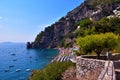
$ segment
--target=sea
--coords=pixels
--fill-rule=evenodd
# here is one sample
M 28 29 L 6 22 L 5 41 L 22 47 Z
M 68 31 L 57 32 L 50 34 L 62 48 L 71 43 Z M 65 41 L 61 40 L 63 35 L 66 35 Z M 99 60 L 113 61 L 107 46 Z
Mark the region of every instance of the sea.
M 43 68 L 48 64 L 49 64 L 54 57 L 58 54 L 58 50 L 52 49 L 26 49 L 26 44 L 24 43 L 13 43 L 7 42 L 5 43 L 0 43 L 0 80 L 28 80 L 28 79 L 31 74 L 32 70 L 39 70 Z

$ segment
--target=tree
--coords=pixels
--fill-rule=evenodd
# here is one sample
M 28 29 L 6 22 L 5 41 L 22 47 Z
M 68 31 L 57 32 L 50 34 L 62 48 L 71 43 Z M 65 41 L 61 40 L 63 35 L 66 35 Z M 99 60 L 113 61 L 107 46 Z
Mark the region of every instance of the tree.
M 88 27 L 86 28 L 90 27 L 91 23 L 92 25 L 92 21 L 88 18 L 85 18 L 87 19 L 84 19 L 79 22 L 78 23 L 79 26 L 82 27 Z
M 88 53 L 92 52 L 92 51 L 96 52 L 96 53 L 99 59 L 100 57 L 100 53 L 101 53 L 103 49 L 108 48 L 106 49 L 111 49 L 115 48 L 118 44 L 119 42 L 118 37 L 119 39 L 119 36 L 112 33 L 104 33 L 106 34 L 100 33 L 102 34 L 97 34 L 93 35 L 92 33 L 92 35 L 88 35 L 84 37 L 80 37 L 77 39 L 77 43 L 83 52 L 87 54 Z
M 120 18 L 114 17 L 116 18 L 109 18 L 111 19 L 104 17 L 106 18 L 103 18 L 95 23 L 94 22 L 95 30 L 97 33 L 100 33 L 113 32 L 113 33 L 120 34 Z

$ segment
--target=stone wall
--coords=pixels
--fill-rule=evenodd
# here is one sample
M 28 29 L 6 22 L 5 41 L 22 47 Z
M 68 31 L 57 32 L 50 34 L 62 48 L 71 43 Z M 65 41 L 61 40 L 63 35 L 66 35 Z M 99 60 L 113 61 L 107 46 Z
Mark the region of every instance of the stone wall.
M 89 59 L 85 58 L 77 57 L 77 64 L 76 62 L 77 71 L 76 75 L 79 80 L 97 80 L 101 72 L 104 68 L 105 64 L 105 61 L 101 60 L 100 61 L 95 59 Z
M 78 79 L 79 80 L 115 80 L 115 75 L 113 62 L 111 60 L 110 62 L 102 60 L 92 59 L 85 58 L 79 57 L 77 57 L 76 60 L 77 60 L 76 65 L 76 76 Z M 109 62 L 109 67 L 108 65 Z M 109 78 L 111 79 L 108 79 Z

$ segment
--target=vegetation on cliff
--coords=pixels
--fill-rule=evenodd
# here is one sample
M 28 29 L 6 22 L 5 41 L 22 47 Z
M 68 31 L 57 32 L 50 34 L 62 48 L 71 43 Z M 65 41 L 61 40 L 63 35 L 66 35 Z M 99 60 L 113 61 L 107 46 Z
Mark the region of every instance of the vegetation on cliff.
M 86 4 L 87 3 L 90 5 L 95 8 L 96 6 L 101 5 L 103 6 L 111 4 L 111 3 L 115 3 L 119 1 L 120 0 L 101 0 L 103 1 L 99 0 L 86 0 Z
M 102 33 L 111 32 L 115 34 L 119 34 L 120 36 L 120 18 L 116 17 L 112 18 L 103 17 L 105 18 L 103 18 L 98 21 L 91 21 L 91 20 L 87 18 L 80 21 L 75 25 L 79 26 L 79 28 L 65 36 L 63 40 L 61 40 L 61 44 L 59 45 L 62 47 L 66 47 L 64 48 L 69 47 L 70 47 L 74 44 L 75 40 L 73 39 L 77 39 L 79 37 L 84 37 L 88 35 L 94 34 L 98 34 Z M 66 39 L 71 39 L 69 40 L 71 42 L 68 42 L 68 40 Z
M 97 34 L 109 32 L 112 32 L 116 34 L 120 34 L 120 18 L 117 17 L 113 18 L 105 18 L 107 17 L 100 19 L 102 20 L 96 21 L 92 21 L 91 24 L 87 24 L 91 22 L 87 22 L 86 24 L 86 20 L 84 20 L 80 21 L 80 24 L 84 25 L 81 27 L 80 25 L 80 27 L 75 33 L 75 34 L 79 35 L 75 37 L 82 36 L 84 36 L 92 34 Z
M 32 47 L 34 48 L 38 47 L 36 48 L 52 48 L 65 46 L 66 47 L 72 46 L 75 42 L 75 38 L 76 39 L 78 35 L 83 35 L 83 36 L 85 35 L 81 34 L 85 32 L 87 36 L 87 34 L 91 34 L 90 28 L 87 29 L 89 30 L 84 29 L 84 28 L 79 30 L 78 33 L 74 34 L 75 30 L 76 32 L 77 26 L 76 26 L 79 22 L 80 21 L 86 18 L 88 19 L 85 21 L 89 21 L 89 17 L 90 18 L 95 21 L 98 20 L 100 20 L 102 18 L 110 15 L 114 13 L 112 11 L 116 9 L 119 5 L 120 4 L 120 0 L 101 0 L 103 1 L 97 0 L 85 0 L 82 4 L 73 10 L 69 12 L 68 13 L 67 15 L 63 17 L 59 20 L 50 26 L 46 27 L 46 29 L 38 34 L 34 42 L 32 42 Z M 84 20 L 82 25 L 81 23 L 81 27 L 86 25 L 87 25 L 90 25 L 85 27 L 87 27 L 91 26 L 93 23 L 92 21 L 92 24 L 90 20 L 90 22 L 86 22 L 89 24 L 84 23 Z M 69 39 L 74 39 L 74 41 L 73 41 Z M 64 45 L 63 43 L 62 41 L 64 41 Z M 83 24 L 84 24 L 86 24 L 84 25 Z
M 37 70 L 33 71 L 32 76 L 31 75 L 30 80 L 63 80 L 61 79 L 62 77 L 62 73 L 67 69 L 70 67 L 76 65 L 71 62 L 54 62 L 49 64 L 45 67 L 45 68 L 41 70 Z
M 82 53 L 86 53 L 84 54 L 91 53 L 93 51 L 95 51 L 95 49 L 100 48 L 102 50 L 104 50 L 106 48 L 110 48 L 110 49 L 114 48 L 114 44 L 116 47 L 118 43 L 119 44 L 118 40 L 120 33 L 120 18 L 116 17 L 112 18 L 109 18 L 105 17 L 98 21 L 92 21 L 90 25 L 89 23 L 91 22 L 89 21 L 83 20 L 79 22 L 82 25 L 84 25 L 78 29 L 75 34 L 77 34 L 76 39 L 77 37 L 77 43 L 80 47 L 81 49 L 82 47 Z
M 44 33 L 42 30 L 37 36 L 35 39 L 35 43 L 39 43 L 39 39 L 40 41 Z

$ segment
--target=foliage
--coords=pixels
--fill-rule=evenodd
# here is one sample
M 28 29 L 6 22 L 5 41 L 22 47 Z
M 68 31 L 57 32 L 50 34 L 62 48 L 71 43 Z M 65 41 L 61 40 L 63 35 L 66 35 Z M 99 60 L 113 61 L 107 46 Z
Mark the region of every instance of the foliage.
M 84 35 L 86 36 L 87 35 L 96 34 L 98 32 L 95 32 L 95 27 L 91 27 L 93 28 L 89 28 L 85 30 Z
M 35 43 L 39 43 L 39 42 L 41 39 L 44 33 L 42 30 L 37 36 L 35 40 Z
M 97 33 L 95 29 L 95 27 L 90 27 L 92 28 L 80 28 L 80 29 L 75 32 L 77 33 L 73 33 L 77 36 L 75 37 L 82 36 L 83 37 L 87 35 L 96 34 Z
M 54 27 L 52 25 L 51 27 L 49 26 L 45 28 L 45 30 L 40 32 L 37 36 L 34 42 L 37 43 L 39 43 L 41 40 L 43 36 L 48 35 L 50 35 L 47 37 L 53 38 L 53 36 L 50 36 L 54 34 Z
M 118 2 L 120 0 L 101 0 L 103 1 L 99 0 L 86 0 L 86 3 L 92 7 L 92 8 L 96 8 L 97 5 L 105 6 L 110 4 Z
M 73 39 L 76 35 L 72 32 L 68 34 L 64 37 L 67 38 Z
M 59 46 L 62 47 L 63 47 L 65 43 L 63 38 L 60 42 Z
M 78 27 L 79 26 L 81 27 L 77 30 L 76 31 L 74 34 L 74 37 L 77 38 L 78 36 L 82 36 L 83 37 L 87 35 L 96 34 L 96 31 L 94 26 L 94 22 L 87 18 L 82 20 L 78 23 Z
M 84 19 L 78 22 L 78 25 L 81 27 L 89 27 L 92 23 L 92 22 L 89 18 L 85 18 L 87 19 Z
M 44 68 L 45 69 L 33 71 L 33 74 L 30 78 L 30 80 L 61 80 L 62 74 L 63 72 L 71 66 L 73 66 L 75 65 L 71 62 L 54 62 L 49 64 Z
M 102 34 L 97 34 L 93 35 L 92 33 L 92 35 L 88 35 L 84 37 L 80 37 L 77 39 L 77 43 L 80 47 L 81 49 L 84 53 L 88 53 L 96 50 L 99 50 L 100 47 L 102 50 L 105 48 L 113 49 L 118 43 L 119 41 L 118 42 L 119 36 L 112 33 L 104 33 L 106 34 L 100 33 Z
M 64 45 L 64 48 L 72 47 L 71 41 L 70 43 L 69 41 L 67 44 L 67 41 Z
M 62 47 L 66 48 L 71 47 L 72 47 L 72 41 L 66 41 L 65 38 L 61 40 L 59 46 Z M 66 39 L 67 39 L 67 38 L 66 37 Z
M 116 18 L 109 18 L 111 19 L 104 17 L 106 18 L 102 18 L 101 20 L 95 22 L 91 22 L 91 24 L 85 26 L 85 25 L 81 27 L 74 33 L 75 37 L 80 36 L 84 37 L 84 36 L 98 33 L 99 35 L 101 33 L 112 32 L 116 34 L 120 34 L 120 18 L 114 17 Z M 84 19 L 83 21 L 80 21 L 84 23 Z M 89 26 L 87 29 L 86 26 Z M 81 25 L 83 25 L 82 23 Z
M 64 48 L 69 47 L 73 44 L 75 44 L 73 42 L 69 42 L 69 44 L 66 40 L 67 38 L 73 40 L 75 38 L 80 37 L 84 37 L 88 35 L 97 34 L 111 32 L 115 34 L 119 34 L 120 36 L 120 18 L 114 17 L 116 18 L 105 18 L 107 17 L 100 19 L 102 20 L 96 21 L 90 21 L 88 18 L 80 21 L 77 26 L 80 26 L 80 28 L 73 32 L 66 35 L 62 41 L 61 39 L 61 44 L 60 42 L 61 47 L 66 47 Z
M 116 18 L 118 17 L 114 18 L 109 18 L 111 19 L 107 18 L 104 18 L 94 24 L 96 32 L 99 33 L 112 32 L 118 34 L 120 34 L 120 18 Z
M 85 36 L 84 32 L 85 34 L 85 29 L 83 28 L 81 28 L 76 31 L 77 36 L 83 36 L 81 37 Z
M 81 55 L 79 51 L 74 50 L 72 51 L 76 54 L 74 55 L 80 56 Z
M 110 19 L 105 17 L 105 18 L 100 19 L 102 20 L 96 21 L 90 21 L 88 18 L 80 21 L 80 22 L 76 24 L 81 27 L 74 32 L 70 33 L 65 36 L 63 40 L 61 40 L 60 45 L 61 47 L 65 47 L 65 48 L 70 46 L 74 43 L 70 42 L 71 43 L 66 42 L 66 40 L 67 38 L 72 39 L 79 37 L 79 36 L 84 37 L 88 35 L 95 34 L 105 33 L 108 32 L 112 32 L 116 34 L 119 34 L 120 36 L 120 18 L 114 17 L 116 18 L 110 18 Z

